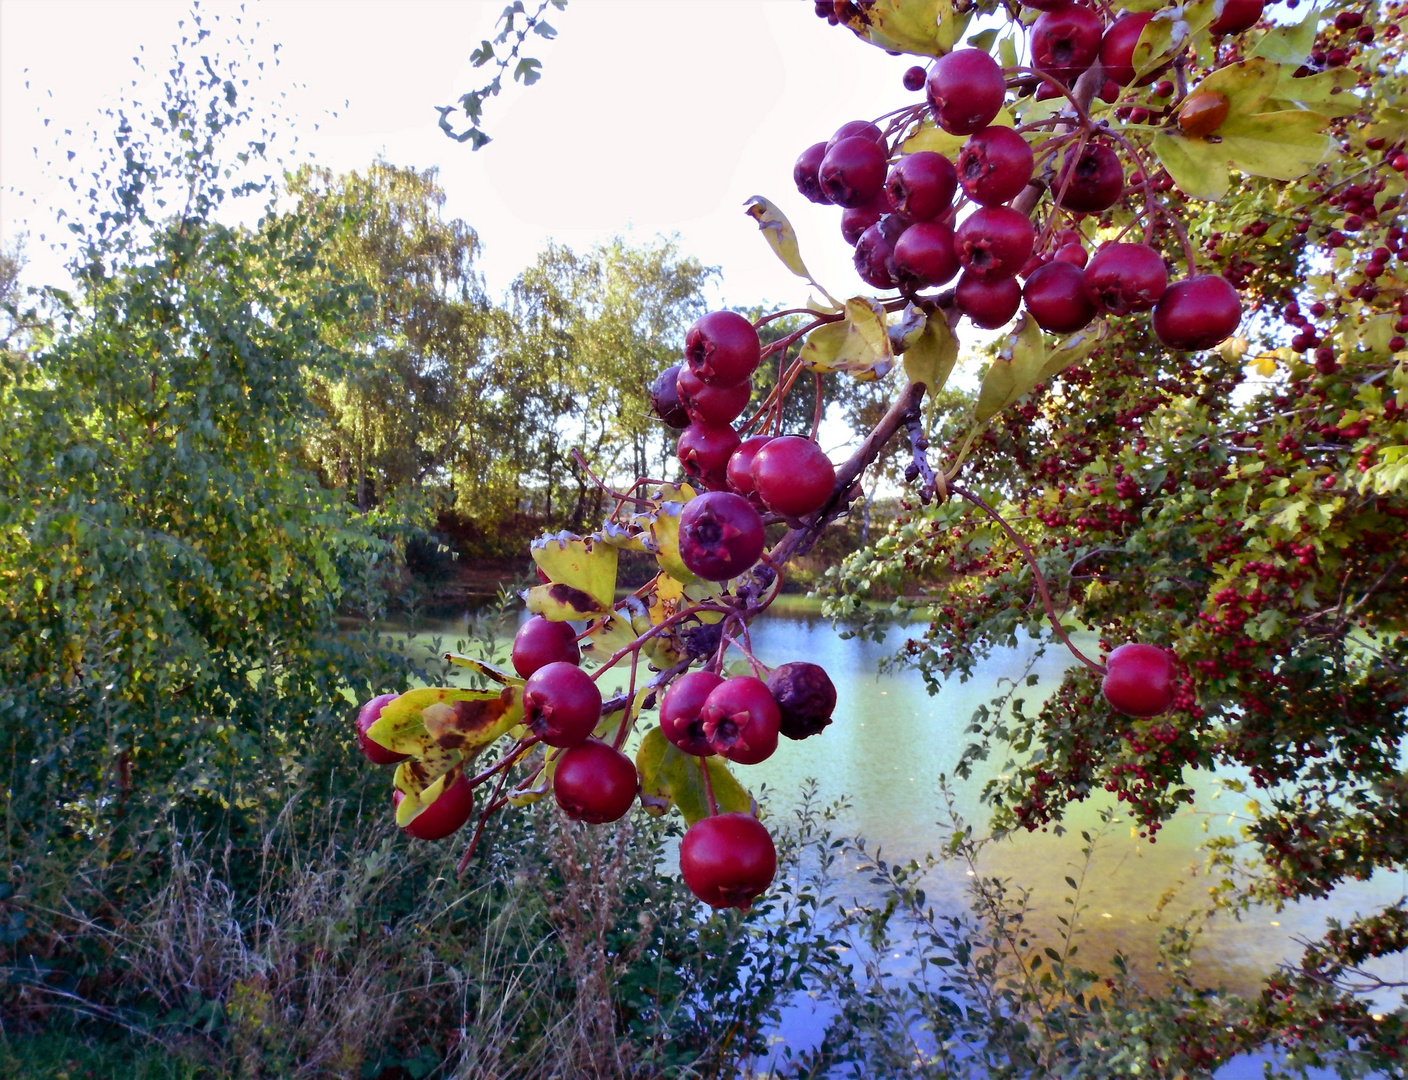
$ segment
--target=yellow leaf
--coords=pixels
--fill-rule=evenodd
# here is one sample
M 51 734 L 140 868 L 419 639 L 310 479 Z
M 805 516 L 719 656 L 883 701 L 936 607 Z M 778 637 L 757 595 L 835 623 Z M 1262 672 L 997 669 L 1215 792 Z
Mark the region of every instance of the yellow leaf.
M 981 386 L 974 420 L 981 424 L 1026 393 L 1036 384 L 1045 361 L 1045 346 L 1042 332 L 1033 319 L 1024 314 L 1002 350 L 992 363 Z
M 829 297 L 824 288 L 816 282 L 802 260 L 795 231 L 786 217 L 778 207 L 765 197 L 753 196 L 745 202 L 745 212 L 756 220 L 767 242 L 777 256 L 791 272 L 809 282 Z
M 849 331 L 849 324 L 845 320 L 819 326 L 808 334 L 798 357 L 809 370 L 825 373 L 835 371 L 834 360 Z
M 888 51 L 937 57 L 951 51 L 966 29 L 969 18 L 968 13 L 957 14 L 950 0 L 872 0 L 861 8 L 847 5 L 853 13 L 843 16 L 843 23 L 864 40 Z
M 1230 182 L 1229 169 L 1226 157 L 1217 150 L 1216 146 L 1203 139 L 1191 139 L 1168 133 L 1161 133 L 1152 139 L 1152 149 L 1178 188 L 1189 196 L 1210 201 L 1218 201 L 1226 197 Z

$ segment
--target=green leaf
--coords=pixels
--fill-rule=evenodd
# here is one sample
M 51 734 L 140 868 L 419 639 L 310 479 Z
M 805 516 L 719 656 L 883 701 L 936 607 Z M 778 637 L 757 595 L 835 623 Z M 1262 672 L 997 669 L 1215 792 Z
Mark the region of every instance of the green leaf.
M 657 817 L 666 813 L 672 803 L 672 796 L 661 772 L 666 751 L 673 748 L 658 725 L 645 734 L 636 753 L 636 765 L 640 780 L 640 803 L 647 813 Z
M 1137 76 L 1145 76 L 1164 64 L 1184 48 L 1192 36 L 1207 27 L 1216 17 L 1215 0 L 1196 0 L 1192 3 L 1178 5 L 1157 11 L 1141 33 L 1133 51 L 1131 61 Z M 1124 10 L 1141 10 L 1125 6 Z
M 1108 335 L 1109 327 L 1105 319 L 1098 319 L 1081 330 L 1069 336 L 1048 353 L 1036 379 L 1037 383 L 1045 382 L 1066 368 L 1088 357 Z
M 1226 157 L 1218 150 L 1217 146 L 1202 139 L 1189 139 L 1180 135 L 1161 133 L 1152 139 L 1152 149 L 1178 188 L 1188 196 L 1211 201 L 1219 201 L 1226 196 L 1230 183 L 1230 172 Z
M 1032 318 L 1024 313 L 1015 331 L 1009 336 L 1005 345 L 988 370 L 981 388 L 975 414 L 975 422 L 981 424 L 1029 391 L 1037 383 L 1046 358 L 1044 338 L 1040 329 Z
M 843 23 L 864 40 L 888 51 L 938 57 L 951 51 L 966 28 L 969 18 L 968 14 L 957 15 L 950 0 L 873 0 L 862 9 L 849 6 L 852 13 L 843 17 Z
M 1321 133 L 1328 119 L 1316 113 L 1299 111 L 1282 111 L 1249 116 L 1230 116 L 1219 130 L 1221 151 L 1230 165 L 1247 174 L 1288 181 L 1305 176 L 1334 153 L 1338 145 L 1333 139 Z
M 1291 68 L 1282 65 L 1276 87 L 1269 103 L 1281 109 L 1302 107 L 1329 117 L 1341 117 L 1358 114 L 1364 107 L 1364 101 L 1355 90 L 1359 74 L 1351 68 L 1335 68 L 1310 76 L 1296 78 Z
M 1250 115 L 1263 111 L 1262 107 L 1275 91 L 1281 78 L 1282 70 L 1279 65 L 1262 58 L 1253 58 L 1217 69 L 1206 76 L 1190 93 L 1208 92 L 1220 94 L 1228 100 L 1229 120 L 1236 115 Z
M 795 231 L 786 217 L 774 203 L 762 196 L 753 196 L 744 203 L 745 212 L 756 220 L 767 242 L 777 256 L 791 272 L 809 282 L 830 298 L 829 294 L 813 277 L 802 260 Z
M 1298 24 L 1276 26 L 1266 32 L 1251 52 L 1252 57 L 1259 57 L 1295 68 L 1303 64 L 1313 48 L 1318 26 L 1320 14 L 1318 7 L 1312 7 Z
M 449 663 L 471 670 L 489 679 L 502 685 L 522 685 L 525 680 L 490 663 L 475 658 L 453 653 L 445 653 L 443 659 Z
M 928 316 L 924 331 L 919 338 L 903 355 L 904 372 L 911 383 L 922 383 L 928 388 L 926 406 L 926 430 L 931 430 L 938 392 L 945 386 L 958 358 L 958 343 L 944 314 L 940 311 Z
M 876 301 L 861 296 L 845 301 L 847 333 L 831 363 L 831 370 L 845 371 L 858 376 L 878 377 L 888 373 L 894 364 L 884 307 Z
M 845 320 L 820 325 L 808 335 L 798 357 L 808 369 L 825 373 L 835 370 L 834 361 L 849 331 L 849 323 Z
M 669 794 L 670 798 L 690 826 L 710 813 L 700 763 L 704 762 L 708 769 L 712 788 L 719 812 L 752 812 L 753 805 L 751 797 L 728 770 L 725 760 L 717 756 L 701 758 L 685 754 L 670 743 L 661 763 L 659 774 Z

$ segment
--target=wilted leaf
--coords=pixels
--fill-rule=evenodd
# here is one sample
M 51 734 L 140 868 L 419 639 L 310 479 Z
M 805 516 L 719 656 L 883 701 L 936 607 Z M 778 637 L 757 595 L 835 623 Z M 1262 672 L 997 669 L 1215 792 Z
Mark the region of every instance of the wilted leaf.
M 657 563 L 666 574 L 680 581 L 688 583 L 696 580 L 695 575 L 683 564 L 679 551 L 679 539 L 680 517 L 684 504 L 680 502 L 669 501 L 663 503 L 651 522 L 650 530 Z
M 443 659 L 451 664 L 471 670 L 489 679 L 502 685 L 522 685 L 525 680 L 490 663 L 474 658 L 453 653 L 445 653 Z
M 837 370 L 834 365 L 835 358 L 845 340 L 849 330 L 849 323 L 844 321 L 820 325 L 808 334 L 798 357 L 809 370 L 827 373 Z
M 745 212 L 756 220 L 767 242 L 777 256 L 792 273 L 806 280 L 827 295 L 825 289 L 815 281 L 802 260 L 795 231 L 786 217 L 778 207 L 765 197 L 753 196 L 745 202 Z
M 581 611 L 604 611 L 610 608 L 614 597 L 618 555 L 616 548 L 592 538 L 582 538 L 569 533 L 560 533 L 537 538 L 531 543 L 530 552 L 535 562 L 549 578 L 553 587 L 564 586 L 571 591 L 583 593 L 595 604 L 591 609 L 565 591 L 552 596 L 553 601 Z M 581 618 L 585 615 L 569 615 L 562 618 Z
M 516 685 L 506 686 L 501 690 L 473 690 L 458 688 L 427 688 L 409 691 L 386 705 L 368 731 L 368 738 L 396 753 L 409 753 L 423 758 L 438 757 L 441 750 L 460 750 L 470 755 L 497 738 L 522 719 L 521 680 L 515 680 Z
M 967 26 L 969 16 L 955 14 L 951 0 L 874 0 L 861 8 L 849 6 L 855 13 L 844 16 L 843 22 L 862 39 L 888 51 L 937 57 L 952 50 Z

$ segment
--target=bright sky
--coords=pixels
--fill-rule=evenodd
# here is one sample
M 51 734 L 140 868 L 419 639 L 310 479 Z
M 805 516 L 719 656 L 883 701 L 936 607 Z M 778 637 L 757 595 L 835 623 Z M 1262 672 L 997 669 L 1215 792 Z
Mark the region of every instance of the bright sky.
M 469 67 L 468 54 L 492 29 L 503 3 L 426 0 L 264 0 L 247 5 L 246 25 L 261 22 L 255 38 L 282 45 L 272 88 L 303 83 L 289 98 L 302 146 L 335 171 L 364 168 L 379 152 L 398 165 L 439 168 L 449 214 L 469 221 L 484 242 L 482 269 L 492 290 L 500 292 L 551 238 L 580 249 L 618 234 L 640 242 L 678 231 L 684 251 L 723 269 L 721 300 L 791 306 L 805 299 L 805 285 L 777 263 L 741 204 L 756 193 L 776 201 L 797 227 L 807 264 L 834 294 L 863 292 L 839 233 L 839 210 L 811 205 L 796 192 L 790 174 L 796 155 L 849 119 L 872 117 L 918 99 L 899 84 L 912 59 L 887 55 L 815 17 L 811 0 L 576 0 L 548 17 L 561 36 L 554 42 L 533 39 L 544 77 L 533 88 L 514 87 L 489 103 L 484 124 L 495 141 L 476 153 L 442 135 L 433 109 L 482 84 L 484 72 Z M 62 262 L 37 236 L 54 236 L 53 208 L 67 189 L 62 176 L 40 168 L 59 131 L 108 124 L 99 114 L 131 81 L 139 46 L 160 72 L 188 6 L 183 0 L 0 0 L 0 230 L 6 238 L 28 230 L 31 285 L 56 279 Z M 205 12 L 233 14 L 238 4 L 203 3 Z

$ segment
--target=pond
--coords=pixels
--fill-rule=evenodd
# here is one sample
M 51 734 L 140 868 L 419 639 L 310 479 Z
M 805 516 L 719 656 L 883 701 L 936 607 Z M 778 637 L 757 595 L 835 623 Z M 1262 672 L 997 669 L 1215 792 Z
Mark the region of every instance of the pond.
M 802 659 L 823 664 L 838 688 L 838 704 L 831 727 L 801 743 L 784 739 L 776 755 L 759 765 L 734 769 L 753 792 L 766 788 L 766 808 L 775 815 L 789 812 L 806 778 L 815 778 L 822 801 L 848 800 L 837 831 L 864 838 L 871 853 L 882 847 L 887 862 L 905 861 L 939 849 L 947 830 L 937 777 L 952 772 L 971 736 L 963 734 L 975 710 L 1001 692 L 998 681 L 1037 675 L 1037 684 L 1019 691 L 1031 710 L 1055 688 L 1071 659 L 1064 649 L 1049 649 L 1037 657 L 1034 643 L 994 652 L 965 684 L 954 680 L 930 697 L 918 673 L 902 669 L 880 673 L 881 662 L 920 627 L 892 626 L 883 643 L 840 636 L 814 602 L 783 597 L 751 630 L 755 655 L 769 666 Z M 1224 788 L 1228 779 L 1245 779 L 1239 770 L 1228 768 L 1187 774 L 1197 801 L 1163 828 L 1156 843 L 1140 840 L 1124 815 L 1104 833 L 1084 878 L 1085 928 L 1079 954 L 1084 966 L 1103 968 L 1118 950 L 1152 991 L 1161 981 L 1155 972 L 1159 931 L 1208 901 L 1202 846 L 1212 836 L 1238 834 L 1249 796 Z M 1408 892 L 1408 882 L 1400 872 L 1342 885 L 1331 899 L 1291 904 L 1281 911 L 1254 908 L 1239 919 L 1218 914 L 1201 937 L 1194 954 L 1198 982 L 1251 993 L 1267 971 L 1302 952 L 1295 939 L 1318 939 L 1329 916 L 1342 919 L 1392 903 Z M 1032 892 L 1028 925 L 1040 939 L 1056 940 L 1069 876 L 1082 877 L 1081 830 L 1098 831 L 1102 809 L 1121 805 L 1103 791 L 1066 813 L 1066 834 L 1022 833 L 986 847 L 978 872 L 1003 877 Z M 956 811 L 982 835 L 989 815 L 979 798 L 984 782 L 999 773 L 1008 755 L 996 746 L 969 781 L 951 783 Z M 932 904 L 953 912 L 967 909 L 970 877 L 966 865 L 946 864 L 925 884 Z M 854 864 L 840 868 L 834 890 L 842 904 L 876 899 L 876 889 Z M 794 1007 L 779 1037 L 806 1044 L 818 1035 L 820 1018 Z M 466 626 L 462 620 L 428 628 L 415 636 L 413 648 L 452 647 Z M 1375 973 L 1397 979 L 1408 978 L 1408 961 L 1395 957 Z M 1093 634 L 1076 642 L 1089 656 L 1098 651 Z M 1392 1011 L 1399 1003 L 1387 995 L 1378 1006 Z

